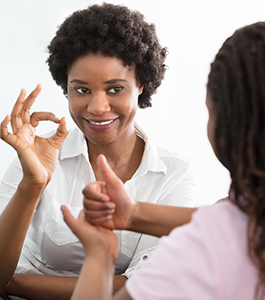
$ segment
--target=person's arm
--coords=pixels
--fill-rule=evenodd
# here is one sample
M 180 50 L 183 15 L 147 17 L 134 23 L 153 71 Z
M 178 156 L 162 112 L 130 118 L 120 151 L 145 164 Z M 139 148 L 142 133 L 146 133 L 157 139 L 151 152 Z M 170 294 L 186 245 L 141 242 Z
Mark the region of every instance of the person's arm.
M 21 297 L 30 300 L 47 300 L 51 299 L 64 300 L 68 300 L 70 299 L 76 285 L 78 277 L 52 276 L 47 275 L 31 274 L 15 274 L 12 278 L 11 282 L 5 290 L 4 294 L 9 295 Z M 121 275 L 115 275 L 113 279 L 113 293 L 119 290 L 124 285 L 126 281 L 126 277 Z
M 50 113 L 44 112 L 36 113 L 30 116 L 30 109 L 39 93 L 41 89 L 39 84 L 36 89 L 25 99 L 25 90 L 22 90 L 12 110 L 11 116 L 7 116 L 1 124 L 1 139 L 13 147 L 17 152 L 22 167 L 23 173 L 22 179 L 15 193 L 2 213 L 0 217 L 0 292 L 1 295 L 9 282 L 15 270 L 27 231 L 35 210 L 43 191 L 50 180 L 56 165 L 59 149 L 68 133 L 64 117 L 60 120 Z M 35 129 L 41 120 L 49 120 L 59 124 L 56 132 L 50 139 L 44 139 L 35 135 Z M 11 119 L 12 133 L 8 132 L 8 124 Z
M 114 276 L 113 285 L 113 294 L 116 294 L 125 284 L 128 279 L 126 276 L 122 275 L 116 275 Z
M 84 198 L 84 214 L 91 224 L 103 226 L 112 229 L 123 229 L 148 234 L 159 237 L 163 235 L 168 235 L 172 229 L 190 222 L 192 214 L 198 209 L 196 208 L 180 207 L 149 203 L 147 202 L 138 202 L 131 199 L 125 190 L 122 182 L 110 168 L 104 156 L 100 155 L 98 158 L 98 166 L 101 172 L 104 183 L 100 182 L 95 182 L 90 184 L 83 190 Z
M 45 186 L 43 185 L 31 185 L 26 180 L 22 180 L 18 186 L 17 190 L 0 217 L 0 270 L 1 268 L 0 277 L 0 293 L 2 292 L 10 280 L 16 268 L 26 234 L 39 199 Z
M 155 236 L 160 237 L 164 235 L 168 235 L 173 228 L 189 223 L 192 215 L 198 208 L 182 207 L 171 206 L 165 205 L 161 205 L 143 202 L 136 202 L 135 208 L 131 217 L 129 225 L 128 230 L 148 234 Z
M 5 290 L 5 295 L 10 295 L 24 298 L 30 300 L 43 300 L 54 299 L 69 300 L 72 294 L 76 284 L 78 277 L 68 277 L 54 276 L 34 274 L 15 274 L 12 278 L 11 282 Z
M 71 299 L 74 300 L 84 300 L 91 299 L 103 300 L 112 299 L 113 289 L 113 277 L 115 268 L 115 264 L 118 256 L 118 240 L 116 235 L 111 230 L 100 227 L 93 226 L 87 222 L 82 211 L 80 213 L 77 220 L 72 216 L 69 210 L 66 206 L 62 206 L 62 211 L 64 216 L 64 220 L 73 232 L 80 240 L 84 246 L 85 254 L 85 259 L 77 284 Z

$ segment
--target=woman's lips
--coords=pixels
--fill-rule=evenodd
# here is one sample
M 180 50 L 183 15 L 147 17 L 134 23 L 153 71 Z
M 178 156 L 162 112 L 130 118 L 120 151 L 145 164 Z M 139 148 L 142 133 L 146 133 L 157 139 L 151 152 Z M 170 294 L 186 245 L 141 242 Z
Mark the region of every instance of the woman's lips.
M 111 128 L 115 123 L 118 119 L 119 118 L 114 118 L 116 119 L 102 120 L 93 120 L 85 119 L 86 121 L 87 126 L 90 130 L 97 131 L 105 131 Z

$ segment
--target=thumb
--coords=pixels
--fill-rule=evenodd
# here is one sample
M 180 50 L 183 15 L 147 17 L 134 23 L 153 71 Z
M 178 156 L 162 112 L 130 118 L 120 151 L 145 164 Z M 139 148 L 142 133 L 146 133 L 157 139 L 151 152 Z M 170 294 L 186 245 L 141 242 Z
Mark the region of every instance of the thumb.
M 63 214 L 63 218 L 65 222 L 75 235 L 78 237 L 78 222 L 67 207 L 68 206 L 62 205 L 61 208 L 61 210 Z
M 98 167 L 100 171 L 104 182 L 108 185 L 113 186 L 121 183 L 121 181 L 114 172 L 109 165 L 104 155 L 102 154 L 100 154 L 97 159 L 97 161 Z
M 64 117 L 60 119 L 60 122 L 56 132 L 50 139 L 55 145 L 58 148 L 60 148 L 63 142 L 67 136 L 69 132 L 68 131 L 66 125 L 66 121 L 65 117 Z

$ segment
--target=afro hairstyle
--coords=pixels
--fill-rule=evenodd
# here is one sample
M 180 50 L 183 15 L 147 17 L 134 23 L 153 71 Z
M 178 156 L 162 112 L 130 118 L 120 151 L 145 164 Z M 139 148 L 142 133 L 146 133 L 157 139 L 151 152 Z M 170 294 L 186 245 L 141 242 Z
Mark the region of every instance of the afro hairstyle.
M 128 66 L 135 66 L 136 80 L 140 85 L 144 86 L 143 92 L 138 99 L 138 107 L 143 108 L 152 106 L 151 101 L 151 97 L 160 85 L 166 69 L 164 62 L 168 51 L 160 45 L 156 33 L 154 24 L 149 24 L 144 21 L 144 16 L 137 11 L 132 11 L 124 6 L 103 3 L 102 5 L 91 5 L 86 9 L 76 11 L 66 19 L 58 29 L 48 48 L 49 55 L 47 61 L 52 76 L 56 83 L 62 88 L 65 95 L 67 95 L 67 74 L 73 62 L 80 56 L 90 53 L 99 53 L 120 59 Z

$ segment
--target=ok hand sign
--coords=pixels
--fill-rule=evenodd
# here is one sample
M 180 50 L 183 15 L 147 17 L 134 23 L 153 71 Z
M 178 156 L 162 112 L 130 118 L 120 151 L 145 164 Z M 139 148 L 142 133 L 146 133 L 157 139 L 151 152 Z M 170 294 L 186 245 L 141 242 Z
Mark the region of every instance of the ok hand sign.
M 11 115 L 6 117 L 1 124 L 1 139 L 10 145 L 16 150 L 22 166 L 24 177 L 24 179 L 28 180 L 33 184 L 43 184 L 47 185 L 50 180 L 55 169 L 60 148 L 68 133 L 66 126 L 65 118 L 59 119 L 53 114 L 49 112 L 36 112 L 30 115 L 30 110 L 41 90 L 41 86 L 37 84 L 37 86 L 30 95 L 26 98 L 26 92 L 23 88 L 13 108 Z M 36 128 L 40 122 L 45 120 L 54 122 L 59 124 L 56 133 L 51 137 L 47 139 L 39 137 L 35 133 Z M 11 120 L 12 134 L 8 130 L 8 125 Z

